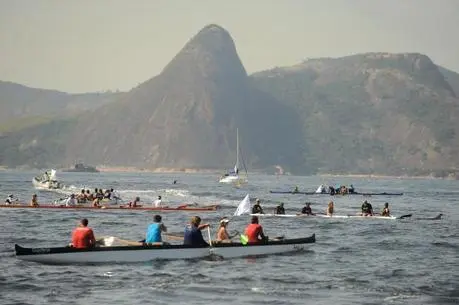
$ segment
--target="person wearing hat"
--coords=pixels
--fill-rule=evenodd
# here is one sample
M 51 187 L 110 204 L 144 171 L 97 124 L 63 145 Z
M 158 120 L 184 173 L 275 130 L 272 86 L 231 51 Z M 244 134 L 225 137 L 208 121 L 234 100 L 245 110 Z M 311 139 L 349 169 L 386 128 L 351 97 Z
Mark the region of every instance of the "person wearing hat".
M 264 214 L 263 210 L 260 204 L 260 199 L 257 198 L 256 201 L 255 205 L 252 208 L 252 214 Z
M 390 217 L 391 215 L 390 216 L 389 204 L 390 203 L 386 202 L 383 209 L 381 213 L 381 216 Z
M 155 215 L 153 218 L 153 223 L 149 225 L 147 229 L 145 243 L 148 244 L 157 243 L 161 243 L 162 241 L 161 233 L 163 232 L 167 232 L 167 228 L 162 222 L 162 217 L 159 215 Z
M 281 203 L 275 208 L 274 213 L 275 214 L 279 215 L 283 215 L 285 214 L 284 203 Z
M 361 210 L 362 211 L 361 215 L 364 216 L 373 216 L 373 211 L 372 206 L 366 199 L 362 205 Z
M 209 224 L 201 224 L 201 218 L 198 216 L 193 216 L 191 219 L 190 223 L 186 226 L 184 236 L 184 240 L 183 244 L 185 245 L 192 246 L 209 246 L 209 244 L 203 238 L 201 230 L 205 228 L 209 227 Z
M 245 234 L 247 237 L 249 243 L 258 243 L 267 240 L 267 238 L 264 234 L 262 226 L 259 224 L 259 220 L 257 216 L 252 216 L 251 221 L 251 223 L 247 226 L 245 230 Z
M 227 228 L 229 221 L 226 217 L 223 217 L 220 221 L 219 228 L 218 228 L 216 241 L 219 242 L 231 242 L 231 239 L 238 235 L 239 233 L 237 232 L 233 235 L 231 237 L 227 230 Z

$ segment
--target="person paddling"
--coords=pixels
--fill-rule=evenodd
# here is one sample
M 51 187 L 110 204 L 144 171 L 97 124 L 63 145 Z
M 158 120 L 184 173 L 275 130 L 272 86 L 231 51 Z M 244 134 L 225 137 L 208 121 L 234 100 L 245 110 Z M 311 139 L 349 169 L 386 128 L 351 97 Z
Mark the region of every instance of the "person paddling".
M 328 216 L 332 216 L 334 212 L 334 202 L 332 201 L 330 201 L 327 207 L 326 211 L 326 215 Z
M 147 229 L 145 242 L 146 244 L 161 243 L 162 241 L 161 232 L 167 232 L 167 228 L 162 222 L 162 217 L 159 215 L 155 215 L 153 218 L 153 223 L 149 225 Z
M 209 227 L 209 224 L 201 224 L 201 218 L 198 216 L 193 216 L 191 219 L 190 224 L 186 225 L 184 236 L 184 240 L 183 244 L 185 245 L 192 246 L 209 246 L 209 244 L 203 238 L 201 230 L 205 228 Z
M 301 214 L 312 215 L 312 216 L 316 214 L 312 213 L 312 208 L 311 210 L 310 203 L 308 202 L 306 202 L 304 207 L 303 208 L 301 212 Z
M 216 241 L 219 242 L 231 242 L 231 239 L 240 234 L 237 232 L 233 235 L 231 236 L 227 230 L 228 225 L 229 221 L 226 217 L 224 217 L 220 220 L 219 224 L 219 228 L 218 228 Z
M 13 197 L 15 196 L 12 194 L 11 194 L 6 198 L 5 203 L 7 205 L 13 204 L 14 201 L 18 201 L 18 199 Z
M 372 206 L 366 199 L 362 205 L 361 210 L 362 211 L 361 214 L 363 216 L 373 216 L 373 211 Z
M 255 205 L 252 208 L 252 214 L 264 214 L 263 210 L 260 204 L 260 199 L 257 198 L 256 201 Z
M 79 226 L 75 229 L 74 230 L 72 234 L 72 247 L 77 248 L 90 248 L 95 247 L 96 242 L 93 230 L 92 229 L 88 227 L 88 220 L 85 218 L 80 221 L 80 222 Z
M 154 202 L 153 204 L 155 205 L 153 206 L 158 208 L 162 206 L 162 198 L 161 196 L 158 196 L 158 197 Z
M 280 215 L 284 215 L 285 214 L 284 203 L 280 203 L 275 209 L 274 214 Z
M 251 221 L 251 223 L 246 227 L 245 231 L 245 235 L 247 236 L 249 244 L 250 243 L 258 243 L 263 241 L 267 241 L 268 239 L 264 234 L 262 226 L 259 224 L 259 220 L 257 216 L 252 216 Z
M 384 205 L 384 207 L 381 213 L 381 216 L 390 217 L 391 215 L 390 216 L 389 204 L 387 201 Z
M 30 206 L 34 207 L 38 207 L 39 206 L 37 198 L 37 195 L 35 194 L 33 194 L 30 204 Z

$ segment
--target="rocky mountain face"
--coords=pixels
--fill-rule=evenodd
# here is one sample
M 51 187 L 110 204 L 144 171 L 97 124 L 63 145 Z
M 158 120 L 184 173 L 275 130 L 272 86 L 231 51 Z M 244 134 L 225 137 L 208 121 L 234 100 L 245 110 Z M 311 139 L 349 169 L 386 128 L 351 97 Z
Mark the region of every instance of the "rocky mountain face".
M 309 174 L 318 172 L 337 173 L 365 173 L 403 175 L 421 175 L 430 174 L 445 176 L 456 171 L 458 165 L 459 133 L 457 121 L 459 114 L 457 93 L 459 74 L 436 66 L 427 56 L 419 54 L 401 54 L 371 53 L 333 59 L 329 58 L 313 59 L 291 67 L 276 68 L 248 76 L 239 58 L 229 33 L 217 25 L 209 25 L 192 38 L 164 69 L 160 74 L 135 88 L 79 115 L 38 123 L 34 126 L 0 133 L 0 164 L 14 166 L 26 164 L 36 167 L 70 164 L 75 160 L 83 160 L 88 163 L 118 166 L 185 168 L 231 168 L 236 158 L 236 127 L 239 131 L 244 161 L 250 169 L 269 169 L 271 173 L 277 165 L 294 173 Z M 69 107 L 78 103 L 69 101 Z
M 458 128 L 459 102 L 452 88 L 438 68 L 428 57 L 420 54 L 402 54 L 370 53 L 335 59 L 328 58 L 309 60 L 293 67 L 279 68 L 254 74 L 252 78 L 259 88 L 281 100 L 301 113 L 305 138 L 304 142 L 314 146 L 306 157 L 307 162 L 316 164 L 319 172 L 354 173 L 415 174 L 425 174 L 454 170 L 458 164 Z
M 61 162 L 68 164 L 75 160 L 83 160 L 92 164 L 119 165 L 145 167 L 195 168 L 232 168 L 236 158 L 236 128 L 239 128 L 241 150 L 247 166 L 259 168 L 282 164 L 300 167 L 304 163 L 300 154 L 302 134 L 298 115 L 292 110 L 284 106 L 277 100 L 253 87 L 238 56 L 233 42 L 229 34 L 219 26 L 211 25 L 206 27 L 190 40 L 160 74 L 127 93 L 119 100 L 101 107 L 78 118 L 65 144 L 65 158 Z M 286 130 L 291 137 L 285 137 Z

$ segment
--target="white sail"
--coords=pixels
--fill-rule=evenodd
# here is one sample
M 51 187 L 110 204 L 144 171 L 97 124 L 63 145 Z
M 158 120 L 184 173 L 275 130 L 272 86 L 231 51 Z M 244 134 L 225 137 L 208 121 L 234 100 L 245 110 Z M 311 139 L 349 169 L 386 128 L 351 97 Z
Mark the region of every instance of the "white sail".
M 238 216 L 251 213 L 251 206 L 249 194 L 247 194 L 243 200 L 242 200 L 238 206 L 237 210 L 235 211 L 234 216 Z

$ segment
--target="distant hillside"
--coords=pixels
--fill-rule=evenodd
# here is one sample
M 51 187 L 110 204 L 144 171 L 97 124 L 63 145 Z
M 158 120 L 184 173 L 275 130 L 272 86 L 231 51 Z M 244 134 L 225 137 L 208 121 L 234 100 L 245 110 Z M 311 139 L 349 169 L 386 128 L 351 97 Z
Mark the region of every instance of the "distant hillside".
M 455 93 L 456 97 L 459 97 L 459 73 L 449 70 L 440 66 L 438 66 L 439 71 L 444 75 L 445 79 L 451 86 Z
M 303 122 L 304 140 L 311 148 L 306 156 L 307 162 L 315 164 L 320 172 L 347 173 L 380 173 L 400 175 L 405 174 L 429 174 L 433 172 L 442 173 L 458 167 L 458 108 L 459 102 L 451 86 L 428 57 L 420 54 L 400 54 L 370 53 L 334 59 L 328 58 L 310 60 L 292 67 L 278 68 L 254 74 L 251 79 L 262 90 L 283 101 L 301 114 Z
M 430 175 L 440 176 L 455 175 L 459 166 L 459 107 L 457 74 L 437 66 L 425 55 L 414 53 L 398 54 L 370 53 L 338 58 L 313 59 L 290 67 L 276 68 L 248 76 L 239 58 L 229 33 L 217 25 L 209 25 L 191 39 L 158 76 L 151 78 L 129 92 L 90 104 L 86 96 L 79 101 L 71 100 L 63 109 L 59 98 L 44 98 L 41 109 L 20 112 L 35 116 L 17 120 L 19 128 L 12 125 L 0 126 L 0 165 L 44 167 L 54 165 L 69 165 L 78 160 L 97 165 L 163 168 L 223 169 L 233 167 L 236 154 L 236 128 L 239 128 L 244 161 L 251 170 L 265 169 L 273 172 L 275 166 L 281 166 L 286 171 L 299 174 L 315 173 L 413 175 Z M 67 110 L 76 105 L 79 111 L 87 106 L 87 111 L 74 116 Z M 47 116 L 53 107 L 57 107 L 60 119 L 56 120 Z
M 0 81 L 0 126 L 13 123 L 20 118 L 33 117 L 49 118 L 62 115 L 72 115 L 79 112 L 97 108 L 114 100 L 124 94 L 120 93 L 97 93 L 75 94 L 69 94 L 53 90 L 37 89 L 9 82 Z

